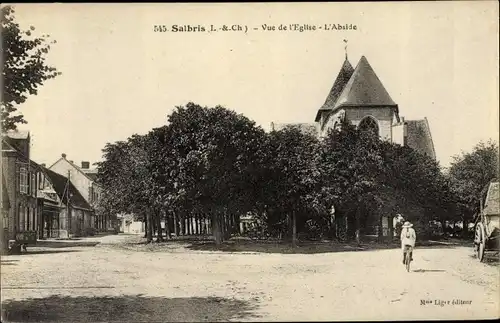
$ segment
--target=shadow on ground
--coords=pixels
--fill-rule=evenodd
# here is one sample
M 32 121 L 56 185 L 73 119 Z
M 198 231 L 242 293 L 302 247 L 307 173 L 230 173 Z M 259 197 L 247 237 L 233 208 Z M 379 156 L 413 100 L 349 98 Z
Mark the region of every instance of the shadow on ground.
M 65 253 L 80 252 L 80 250 L 38 250 L 28 249 L 28 251 L 27 252 L 23 252 L 19 255 L 23 256 L 36 255 L 52 254 L 61 253 Z
M 227 321 L 232 319 L 243 320 L 253 317 L 258 317 L 253 313 L 257 306 L 244 301 L 231 299 L 217 298 L 178 298 L 144 297 L 140 295 L 113 297 L 65 297 L 56 295 L 44 298 L 21 300 L 7 300 L 2 303 L 2 319 L 6 322 L 173 322 L 202 322 Z
M 446 270 L 434 269 L 415 269 L 417 270 L 412 270 L 412 272 L 420 273 L 435 272 L 446 272 Z
M 152 252 L 165 252 L 190 250 L 197 251 L 215 251 L 233 253 L 243 252 L 252 253 L 270 253 L 293 254 L 310 254 L 361 251 L 369 251 L 400 248 L 400 243 L 396 240 L 392 242 L 380 242 L 376 240 L 364 239 L 359 247 L 355 242 L 346 243 L 342 243 L 335 241 L 299 241 L 298 246 L 294 248 L 291 243 L 277 240 L 253 240 L 248 238 L 234 237 L 218 246 L 214 242 L 212 238 L 208 236 L 199 236 L 175 237 L 158 243 L 155 238 L 151 243 L 147 243 L 145 238 L 141 236 L 137 236 L 133 241 L 129 240 L 119 245 L 129 250 Z M 430 249 L 453 248 L 460 247 L 471 244 L 467 242 L 445 241 L 423 241 L 417 243 L 417 248 L 422 249 Z
M 290 243 L 280 242 L 236 242 L 228 241 L 217 247 L 214 242 L 193 242 L 186 244 L 185 248 L 190 250 L 205 251 L 241 252 L 270 253 L 295 254 L 307 254 L 328 253 L 341 252 L 364 251 L 383 249 L 391 249 L 399 247 L 392 244 L 361 244 L 361 246 L 357 246 L 356 244 L 344 244 L 333 242 L 299 242 L 295 249 Z
M 88 241 L 70 240 L 72 241 L 64 240 L 55 240 L 49 241 L 43 240 L 39 240 L 34 246 L 38 247 L 49 248 L 58 248 L 79 247 L 93 247 L 99 244 L 101 242 L 97 241 Z
M 494 254 L 495 255 L 484 255 L 484 257 L 482 263 L 489 266 L 498 267 L 500 266 L 500 260 L 499 256 Z M 471 254 L 470 257 L 474 259 L 478 262 L 480 262 L 479 261 L 476 254 Z

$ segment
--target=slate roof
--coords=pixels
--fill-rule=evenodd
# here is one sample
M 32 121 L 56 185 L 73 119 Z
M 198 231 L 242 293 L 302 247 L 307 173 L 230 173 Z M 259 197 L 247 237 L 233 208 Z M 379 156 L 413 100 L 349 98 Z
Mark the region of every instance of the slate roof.
M 29 137 L 29 133 L 28 131 L 10 130 L 5 134 L 10 138 L 15 139 L 26 139 Z
M 286 127 L 297 127 L 301 132 L 311 134 L 309 135 L 317 136 L 317 125 L 314 123 L 272 123 L 272 130 L 278 131 L 285 128 Z
M 315 120 L 317 122 L 319 121 L 322 111 L 326 111 L 333 110 L 336 102 L 339 96 L 351 77 L 354 71 L 354 69 L 346 57 L 346 58 L 329 93 L 322 107 L 318 111 Z
M 484 206 L 483 213 L 486 215 L 500 215 L 500 201 L 499 182 L 494 182 L 490 183 L 485 203 L 485 208 Z
M 362 56 L 353 73 L 336 102 L 334 108 L 335 109 L 345 106 L 397 106 L 368 62 L 365 56 Z
M 12 145 L 5 140 L 3 136 L 2 137 L 2 151 L 10 151 L 17 152 L 17 150 L 16 149 L 12 147 Z
M 50 180 L 52 184 L 54 189 L 61 200 L 65 205 L 67 202 L 67 197 L 65 193 L 66 184 L 68 180 L 67 177 L 61 175 L 47 168 L 43 168 L 44 171 Z M 70 181 L 69 183 L 69 193 L 70 197 L 69 200 L 71 206 L 78 208 L 86 209 L 91 210 L 92 208 L 83 197 L 76 188 Z
M 431 134 L 429 124 L 426 118 L 422 120 L 409 120 L 405 122 L 406 124 L 407 138 L 406 144 L 413 149 L 434 159 L 436 158 L 435 151 Z
M 85 174 L 87 176 L 93 180 L 94 181 L 98 180 L 97 179 L 97 169 L 82 169 L 82 170 Z

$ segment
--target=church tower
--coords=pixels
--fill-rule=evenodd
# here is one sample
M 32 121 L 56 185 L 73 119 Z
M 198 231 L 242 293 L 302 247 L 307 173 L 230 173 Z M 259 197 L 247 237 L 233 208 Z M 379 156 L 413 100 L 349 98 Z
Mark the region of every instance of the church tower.
M 319 109 L 315 120 L 318 124 L 318 128 L 320 136 L 326 135 L 329 129 L 334 128 L 341 122 L 343 118 L 347 118 L 352 124 L 368 131 L 372 131 L 377 134 L 380 138 L 392 142 L 392 124 L 399 121 L 399 115 L 398 106 L 392 99 L 364 55 L 353 70 L 346 56 L 344 63 L 326 100 L 324 105 Z
M 420 153 L 436 159 L 436 154 L 431 134 L 429 122 L 426 118 L 419 120 L 405 120 L 399 114 L 399 107 L 393 100 L 369 63 L 363 55 L 354 69 L 348 59 L 346 45 L 346 53 L 344 62 L 324 103 L 317 111 L 314 123 L 297 123 L 289 124 L 271 122 L 271 131 L 278 131 L 289 125 L 297 126 L 303 131 L 323 138 L 330 129 L 335 129 L 345 119 L 360 129 L 372 132 L 377 135 L 380 139 L 412 148 Z

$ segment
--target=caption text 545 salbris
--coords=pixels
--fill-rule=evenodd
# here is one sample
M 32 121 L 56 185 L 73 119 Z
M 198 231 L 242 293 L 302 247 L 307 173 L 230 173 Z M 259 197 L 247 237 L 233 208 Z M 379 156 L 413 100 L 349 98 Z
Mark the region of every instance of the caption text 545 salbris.
M 278 31 L 304 32 L 311 31 L 333 31 L 358 30 L 357 24 L 347 23 L 342 24 L 338 23 L 325 23 L 323 24 L 264 24 L 257 26 L 251 26 L 239 24 L 225 25 L 226 24 L 218 25 L 190 25 L 192 24 L 182 25 L 176 24 L 170 25 L 158 24 L 153 26 L 153 32 L 206 32 L 210 33 L 215 32 L 242 32 L 246 33 L 250 30 L 255 31 L 269 32 Z

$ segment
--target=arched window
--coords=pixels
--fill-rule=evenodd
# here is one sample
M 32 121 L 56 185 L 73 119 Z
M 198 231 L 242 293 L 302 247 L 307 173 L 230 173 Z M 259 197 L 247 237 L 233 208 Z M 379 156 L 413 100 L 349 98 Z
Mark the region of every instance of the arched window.
M 360 124 L 359 125 L 359 129 L 363 131 L 369 131 L 378 136 L 379 136 L 379 129 L 377 121 L 372 117 L 368 116 L 361 120 Z

